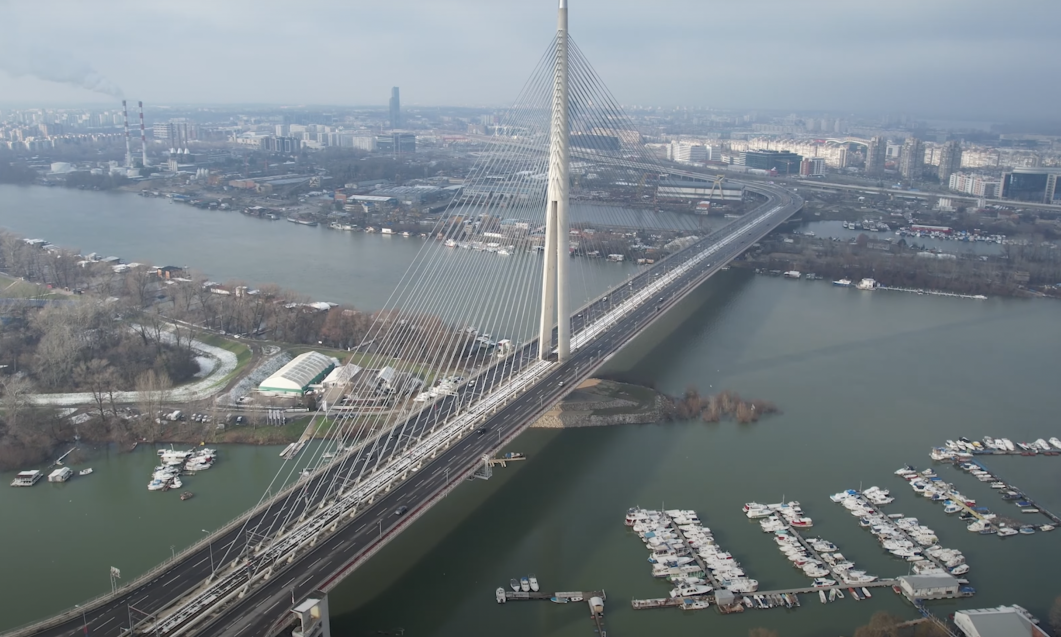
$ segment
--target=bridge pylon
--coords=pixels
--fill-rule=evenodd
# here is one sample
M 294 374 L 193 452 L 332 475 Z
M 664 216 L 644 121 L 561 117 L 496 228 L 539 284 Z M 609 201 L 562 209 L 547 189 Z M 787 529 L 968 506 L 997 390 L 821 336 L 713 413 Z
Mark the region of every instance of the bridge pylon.
M 554 309 L 557 328 L 557 361 L 564 362 L 570 357 L 570 316 L 567 297 L 570 250 L 568 209 L 569 205 L 569 180 L 570 148 L 568 60 L 569 56 L 567 0 L 559 0 L 556 40 L 547 191 L 545 216 L 546 220 L 541 311 L 539 338 L 539 359 L 549 360 L 552 349 L 552 330 L 554 323 Z

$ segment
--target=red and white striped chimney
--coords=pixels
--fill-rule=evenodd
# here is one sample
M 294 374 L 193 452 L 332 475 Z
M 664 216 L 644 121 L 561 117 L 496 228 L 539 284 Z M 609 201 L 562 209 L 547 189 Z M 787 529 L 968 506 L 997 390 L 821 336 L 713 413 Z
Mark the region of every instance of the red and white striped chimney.
M 143 101 L 138 101 L 139 109 L 140 126 L 142 149 L 142 165 L 147 168 L 148 164 L 146 150 L 146 137 L 143 108 Z
M 124 122 L 126 151 L 125 162 L 126 168 L 132 168 L 132 163 L 129 126 L 126 100 L 122 100 Z

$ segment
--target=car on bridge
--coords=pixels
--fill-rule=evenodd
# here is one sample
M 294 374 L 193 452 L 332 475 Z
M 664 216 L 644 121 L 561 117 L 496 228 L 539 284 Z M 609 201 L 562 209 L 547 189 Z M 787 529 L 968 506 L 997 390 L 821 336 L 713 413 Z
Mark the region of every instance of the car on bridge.
M 405 514 L 408 510 L 408 506 L 403 505 L 403 506 L 398 507 L 394 512 L 395 517 L 396 516 L 400 516 Z

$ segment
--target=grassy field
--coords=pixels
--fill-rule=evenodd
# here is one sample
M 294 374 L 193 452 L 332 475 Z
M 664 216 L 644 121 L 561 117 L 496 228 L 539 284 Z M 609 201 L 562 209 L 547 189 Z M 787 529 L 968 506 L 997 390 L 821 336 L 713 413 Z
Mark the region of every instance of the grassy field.
M 64 294 L 59 292 L 50 290 L 46 287 L 30 282 L 0 274 L 0 298 L 56 299 L 74 299 L 78 297 L 72 295 Z

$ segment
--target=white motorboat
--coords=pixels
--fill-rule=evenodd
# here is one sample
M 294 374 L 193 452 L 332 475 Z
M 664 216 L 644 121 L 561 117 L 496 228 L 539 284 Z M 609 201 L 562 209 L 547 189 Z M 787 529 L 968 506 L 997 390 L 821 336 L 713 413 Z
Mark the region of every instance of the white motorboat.
M 1019 531 L 1010 527 L 1000 526 L 997 532 L 998 536 L 1002 537 L 1006 537 L 1018 534 Z
M 1061 440 L 1056 437 L 1050 437 L 1049 442 L 1056 450 L 1061 450 Z
M 506 597 L 506 593 L 503 587 L 498 587 L 495 592 L 496 601 L 500 604 L 506 603 L 507 599 Z
M 670 597 L 677 598 L 691 597 L 708 594 L 713 590 L 711 586 L 700 584 L 696 585 L 685 585 L 675 588 L 670 591 Z
M 532 591 L 537 592 L 539 591 L 539 585 L 536 578 L 533 574 L 529 576 L 529 585 Z
M 530 592 L 530 585 L 528 577 L 520 577 L 520 587 L 523 592 Z
M 841 278 L 841 279 L 833 281 L 833 285 L 841 287 L 849 287 L 853 284 L 851 280 L 845 278 Z
M 518 580 L 514 578 L 513 578 L 511 579 L 510 580 L 510 586 L 514 592 L 519 592 L 520 590 L 520 584 Z
M 169 486 L 172 488 L 181 488 L 183 485 L 179 477 L 180 476 L 174 476 L 171 481 Z
M 826 604 L 828 600 L 827 599 L 826 594 L 824 590 L 820 590 L 818 591 L 820 600 L 822 604 Z
M 968 572 L 970 569 L 969 565 L 963 563 L 952 568 L 948 571 L 953 575 L 960 575 Z
M 832 586 L 836 585 L 836 581 L 831 579 L 825 578 L 817 578 L 813 580 L 812 586 L 817 587 L 825 587 Z
M 85 468 L 87 469 L 80 470 L 78 473 L 79 476 L 85 476 L 89 475 L 93 473 L 93 469 L 91 468 Z
M 148 491 L 162 490 L 165 486 L 165 482 L 161 480 L 156 478 L 151 481 L 148 485 Z

